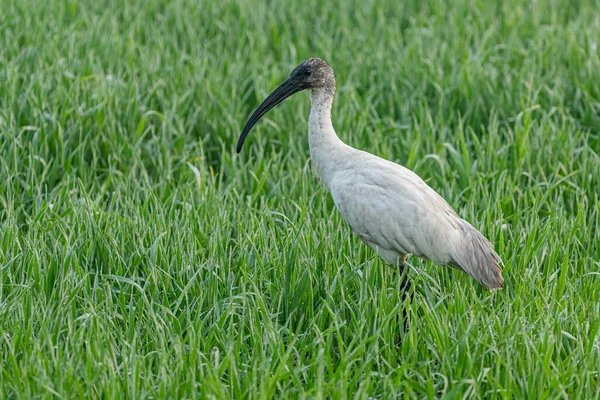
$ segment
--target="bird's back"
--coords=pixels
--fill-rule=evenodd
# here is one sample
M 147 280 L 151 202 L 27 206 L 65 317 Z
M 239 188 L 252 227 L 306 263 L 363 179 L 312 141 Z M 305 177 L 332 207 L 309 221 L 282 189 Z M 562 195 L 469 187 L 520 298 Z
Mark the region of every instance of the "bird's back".
M 470 275 L 487 288 L 502 288 L 503 282 L 498 257 L 489 241 L 469 223 L 458 216 L 449 204 L 417 175 L 408 169 L 392 162 L 362 151 L 347 147 L 346 161 L 338 165 L 327 184 L 336 205 L 344 219 L 358 236 L 377 251 L 386 261 L 395 262 L 394 258 L 407 254 L 425 257 L 439 264 L 457 267 Z

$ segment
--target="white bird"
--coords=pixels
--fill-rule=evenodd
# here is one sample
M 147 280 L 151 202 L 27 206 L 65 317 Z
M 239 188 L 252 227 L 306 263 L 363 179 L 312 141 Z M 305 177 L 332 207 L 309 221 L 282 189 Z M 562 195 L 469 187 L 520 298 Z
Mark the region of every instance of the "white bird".
M 301 63 L 279 87 L 273 91 L 255 111 L 246 123 L 237 145 L 237 153 L 241 151 L 245 139 L 252 127 L 264 114 L 291 95 L 301 90 L 312 89 L 308 132 L 311 161 L 332 197 L 342 217 L 360 239 L 376 251 L 383 260 L 402 268 L 408 254 L 423 257 L 438 264 L 451 266 L 468 274 L 485 287 L 491 289 L 504 287 L 499 257 L 488 240 L 468 222 L 461 218 L 444 199 L 412 171 L 402 166 L 347 145 L 338 138 L 332 124 L 331 111 L 336 89 L 336 83 L 332 68 L 320 58 L 311 58 Z

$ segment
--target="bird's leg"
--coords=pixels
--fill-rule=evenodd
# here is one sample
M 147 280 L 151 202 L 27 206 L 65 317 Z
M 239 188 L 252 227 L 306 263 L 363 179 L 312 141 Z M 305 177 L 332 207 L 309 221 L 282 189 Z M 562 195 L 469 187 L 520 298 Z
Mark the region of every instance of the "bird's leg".
M 400 289 L 402 292 L 402 300 L 404 301 L 409 294 L 412 300 L 412 292 L 409 293 L 411 287 L 411 283 L 408 277 L 408 272 L 405 268 L 406 258 L 407 260 L 408 255 L 403 255 L 399 260 L 399 267 L 401 275 L 401 280 Z
M 400 270 L 401 278 L 400 288 L 401 292 L 402 308 L 401 322 L 403 327 L 402 331 L 406 334 L 408 327 L 408 318 L 406 309 L 412 300 L 413 296 L 413 292 L 411 289 L 411 283 L 408 276 L 408 271 L 405 267 L 405 263 L 407 258 L 407 254 L 398 259 L 398 266 Z M 406 301 L 407 297 L 409 298 L 408 302 Z

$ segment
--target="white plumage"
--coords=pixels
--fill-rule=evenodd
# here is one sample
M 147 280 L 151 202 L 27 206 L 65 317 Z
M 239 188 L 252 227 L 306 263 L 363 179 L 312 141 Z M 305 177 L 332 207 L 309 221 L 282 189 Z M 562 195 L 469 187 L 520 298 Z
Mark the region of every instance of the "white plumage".
M 418 176 L 407 168 L 344 144 L 336 134 L 331 121 L 331 108 L 335 93 L 335 80 L 332 69 L 322 60 L 314 58 L 303 62 L 294 70 L 288 79 L 263 102 L 248 121 L 238 143 L 238 153 L 251 128 L 262 115 L 295 92 L 305 89 L 312 89 L 308 135 L 311 159 L 316 171 L 331 194 L 340 214 L 360 239 L 376 251 L 382 259 L 395 265 L 402 266 L 407 255 L 411 254 L 429 259 L 440 265 L 448 265 L 466 272 L 486 288 L 503 288 L 503 279 L 498 257 L 489 241 L 469 223 L 458 216 L 448 203 Z

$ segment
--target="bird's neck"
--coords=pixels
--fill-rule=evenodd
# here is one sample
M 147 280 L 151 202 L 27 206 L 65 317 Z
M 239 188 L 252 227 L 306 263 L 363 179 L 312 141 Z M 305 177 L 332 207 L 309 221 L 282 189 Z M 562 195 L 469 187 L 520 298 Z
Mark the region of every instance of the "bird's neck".
M 335 94 L 334 91 L 325 89 L 314 89 L 311 96 L 311 108 L 309 120 L 309 143 L 311 160 L 318 174 L 328 187 L 337 164 L 335 161 L 341 154 L 346 145 L 338 138 L 333 127 L 331 117 L 331 110 Z

